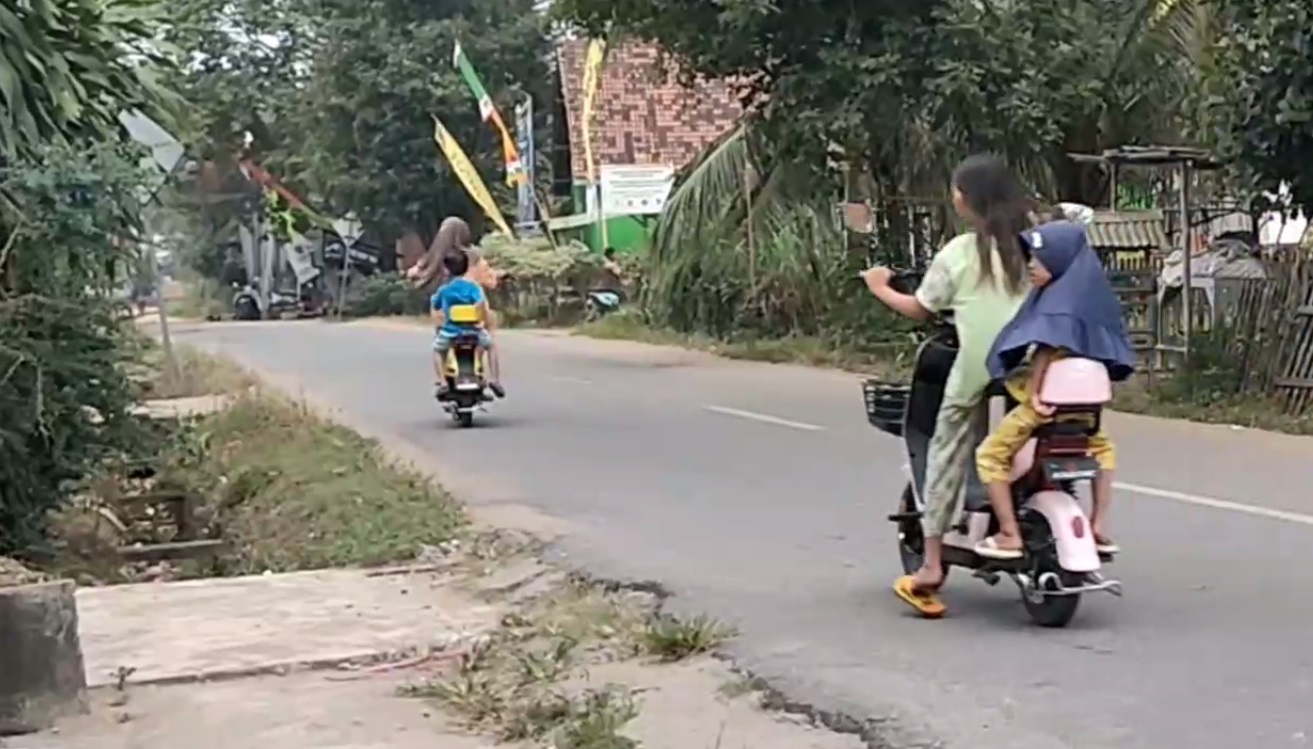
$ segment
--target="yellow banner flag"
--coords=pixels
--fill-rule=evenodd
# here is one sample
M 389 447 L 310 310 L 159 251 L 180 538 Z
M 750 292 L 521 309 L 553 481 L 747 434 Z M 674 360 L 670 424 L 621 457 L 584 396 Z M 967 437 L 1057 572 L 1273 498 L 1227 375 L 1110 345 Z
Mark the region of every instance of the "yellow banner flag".
M 583 138 L 588 181 L 592 183 L 595 179 L 596 167 L 592 148 L 591 127 L 594 111 L 594 101 L 601 82 L 601 68 L 605 51 L 605 42 L 594 38 L 589 44 L 586 54 L 583 73 L 582 134 Z
M 474 166 L 458 143 L 436 116 L 434 116 L 435 130 L 434 139 L 438 146 L 450 163 L 454 172 L 475 202 L 506 236 L 514 238 L 514 234 L 508 225 Z

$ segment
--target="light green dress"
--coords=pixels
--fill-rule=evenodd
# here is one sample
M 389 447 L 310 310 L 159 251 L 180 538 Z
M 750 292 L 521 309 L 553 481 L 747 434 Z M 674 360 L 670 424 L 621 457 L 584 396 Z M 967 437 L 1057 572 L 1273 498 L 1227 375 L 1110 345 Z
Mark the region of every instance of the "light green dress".
M 949 377 L 928 450 L 924 495 L 925 511 L 922 523 L 926 537 L 941 537 L 950 529 L 959 513 L 966 485 L 967 471 L 973 469 L 975 448 L 987 430 L 987 410 L 984 395 L 989 379 L 986 362 L 994 340 L 1002 329 L 1015 315 L 1026 295 L 1026 288 L 1014 293 L 1008 291 L 1002 281 L 1002 266 L 996 250 L 990 257 L 995 271 L 993 280 L 982 279 L 977 234 L 967 232 L 951 240 L 936 254 L 915 296 L 922 306 L 934 313 L 952 312 L 960 347 Z

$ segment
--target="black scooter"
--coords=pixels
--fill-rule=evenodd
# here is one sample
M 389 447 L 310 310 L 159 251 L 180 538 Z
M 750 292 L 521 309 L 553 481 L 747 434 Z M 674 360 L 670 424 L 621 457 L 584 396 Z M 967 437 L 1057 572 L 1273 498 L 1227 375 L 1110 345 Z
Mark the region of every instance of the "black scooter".
M 976 554 L 975 545 L 999 531 L 986 491 L 972 466 L 963 468 L 968 471 L 962 518 L 943 539 L 945 575 L 952 566 L 973 570 L 973 575 L 993 587 L 1004 575 L 1018 585 L 1027 613 L 1042 627 L 1063 627 L 1074 618 L 1082 593 L 1104 591 L 1121 596 L 1121 583 L 1101 577 L 1100 566 L 1113 557 L 1098 554 L 1084 513 L 1074 495 L 1073 484 L 1095 479 L 1099 467 L 1087 454 L 1089 437 L 1097 430 L 1100 405 L 1060 406 L 1053 422 L 1037 430 L 1031 464 L 1012 486 L 1026 553 L 1017 561 L 997 561 Z M 897 528 L 901 563 L 906 574 L 914 574 L 924 563 L 924 538 L 921 521 L 924 510 L 924 487 L 929 446 L 949 376 L 960 346 L 950 318 L 939 317 L 917 351 L 910 383 L 867 379 L 862 386 L 869 423 L 884 432 L 902 439 L 906 451 L 908 480 L 901 493 L 897 512 L 887 517 Z M 905 271 L 896 275 L 891 285 L 904 293 L 912 293 L 920 276 Z M 1016 406 L 1000 383 L 993 383 L 986 395 L 1004 398 L 1008 409 Z M 1084 416 L 1093 413 L 1095 421 L 1058 418 L 1068 411 Z

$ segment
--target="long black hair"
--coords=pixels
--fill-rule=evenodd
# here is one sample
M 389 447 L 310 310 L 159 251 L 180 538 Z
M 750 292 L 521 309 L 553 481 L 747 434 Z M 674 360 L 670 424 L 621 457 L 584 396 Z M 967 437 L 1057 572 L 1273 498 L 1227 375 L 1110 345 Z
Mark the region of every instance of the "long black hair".
M 993 154 L 981 154 L 969 157 L 959 164 L 952 175 L 952 184 L 962 196 L 975 224 L 982 281 L 1000 281 L 1007 290 L 1014 293 L 1022 290 L 1026 273 L 1026 259 L 1018 236 L 1032 225 L 1032 199 L 1003 159 Z M 999 255 L 1003 277 L 997 280 L 991 256 L 996 248 Z

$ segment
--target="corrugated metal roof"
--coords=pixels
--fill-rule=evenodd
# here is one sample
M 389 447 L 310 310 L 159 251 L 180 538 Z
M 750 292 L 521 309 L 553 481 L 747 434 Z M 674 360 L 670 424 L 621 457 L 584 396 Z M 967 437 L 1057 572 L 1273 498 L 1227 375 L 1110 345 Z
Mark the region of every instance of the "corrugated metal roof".
M 1102 250 L 1142 250 L 1169 251 L 1170 247 L 1165 231 L 1163 217 L 1161 211 L 1104 211 L 1096 212 L 1088 231 L 1091 244 L 1094 248 Z

